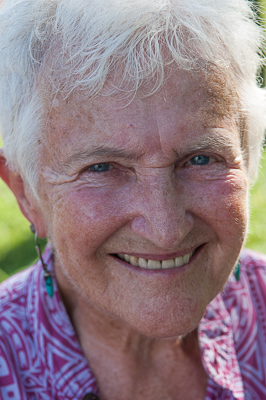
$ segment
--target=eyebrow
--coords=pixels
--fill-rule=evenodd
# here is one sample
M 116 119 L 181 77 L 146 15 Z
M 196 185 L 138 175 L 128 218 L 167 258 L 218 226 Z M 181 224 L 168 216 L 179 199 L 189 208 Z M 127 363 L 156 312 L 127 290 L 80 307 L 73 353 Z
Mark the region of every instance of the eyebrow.
M 176 154 L 179 159 L 185 156 L 185 155 L 194 153 L 199 151 L 214 150 L 218 151 L 225 150 L 232 152 L 236 147 L 234 143 L 230 141 L 230 137 L 218 136 L 212 137 L 214 136 L 206 136 L 205 138 L 201 138 L 198 142 L 187 147 L 183 150 L 179 152 L 180 151 L 175 151 Z
M 82 160 L 87 161 L 89 158 L 97 156 L 100 157 L 107 157 L 120 158 L 132 160 L 138 160 L 141 156 L 142 155 L 138 156 L 134 153 L 125 149 L 114 149 L 110 147 L 106 146 L 94 146 L 88 150 L 83 150 L 76 152 L 78 153 L 73 154 L 66 159 L 64 163 L 64 167 L 69 167 L 76 163 L 77 162 L 84 161 Z
M 89 158 L 98 157 L 120 159 L 125 159 L 130 160 L 137 161 L 146 153 L 144 152 L 138 155 L 134 152 L 130 151 L 126 149 L 115 149 L 104 145 L 99 146 L 94 146 L 88 150 L 82 150 L 78 151 L 74 154 L 70 155 L 65 161 L 63 165 L 64 168 L 69 168 L 79 162 L 85 161 L 87 162 Z M 228 150 L 232 153 L 235 148 L 235 144 L 230 141 L 229 137 L 217 136 L 213 137 L 211 136 L 207 136 L 204 138 L 200 138 L 198 142 L 189 146 L 188 146 L 180 151 L 176 150 L 174 152 L 179 160 L 188 155 L 200 151 L 215 150 L 219 151 L 224 150 Z

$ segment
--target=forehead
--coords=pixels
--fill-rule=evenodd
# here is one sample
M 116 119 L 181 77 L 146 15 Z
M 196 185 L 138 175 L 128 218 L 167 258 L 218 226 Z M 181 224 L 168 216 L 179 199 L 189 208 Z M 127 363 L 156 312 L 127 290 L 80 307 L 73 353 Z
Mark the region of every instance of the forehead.
M 233 124 L 237 129 L 240 119 L 240 109 L 237 95 L 233 81 L 230 76 L 226 78 L 222 73 L 210 67 L 204 71 L 175 71 L 167 76 L 163 85 L 158 92 L 150 96 L 145 96 L 145 91 L 141 89 L 133 99 L 120 93 L 106 97 L 104 93 L 92 99 L 86 98 L 86 93 L 81 91 L 73 93 L 68 99 L 58 96 L 48 114 L 48 127 L 47 138 L 53 149 L 63 156 L 72 151 L 81 151 L 84 146 L 95 146 L 99 141 L 110 142 L 116 141 L 116 145 L 124 145 L 138 133 L 142 133 L 141 141 L 147 139 L 147 146 L 150 147 L 150 139 L 160 133 L 165 133 L 167 140 L 169 131 L 184 135 L 189 141 L 198 134 L 225 124 Z

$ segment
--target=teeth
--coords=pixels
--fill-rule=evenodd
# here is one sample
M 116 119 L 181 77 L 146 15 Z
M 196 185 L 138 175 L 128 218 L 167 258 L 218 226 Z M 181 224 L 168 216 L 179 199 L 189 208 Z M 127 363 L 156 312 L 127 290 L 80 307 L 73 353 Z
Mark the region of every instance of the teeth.
M 134 256 L 130 256 L 126 254 L 118 254 L 118 257 L 134 266 L 146 269 L 156 270 L 161 269 L 170 269 L 176 267 L 181 267 L 189 262 L 189 261 L 193 254 L 193 252 L 188 253 L 183 256 L 182 256 L 172 259 L 160 261 L 156 260 L 148 260 L 143 258 L 139 258 Z
M 188 263 L 190 258 L 190 254 L 187 254 L 183 256 L 183 260 L 184 264 L 187 264 Z
M 130 257 L 129 263 L 134 266 L 138 266 L 139 264 L 138 263 L 139 259 L 137 257 L 131 256 Z
M 147 264 L 148 264 L 146 260 L 147 259 L 141 258 L 139 258 L 138 265 L 139 263 L 139 267 L 143 268 L 147 268 Z
M 173 259 L 169 259 L 171 260 L 166 260 L 162 261 L 162 269 L 166 269 L 175 267 L 175 260 Z
M 149 260 L 148 261 L 148 269 L 160 269 L 162 268 L 161 261 Z
M 125 257 L 125 261 L 129 262 L 130 260 L 130 256 L 126 254 L 123 256 Z
M 179 267 L 183 266 L 184 263 L 182 255 L 181 257 L 176 257 L 175 260 L 175 267 Z

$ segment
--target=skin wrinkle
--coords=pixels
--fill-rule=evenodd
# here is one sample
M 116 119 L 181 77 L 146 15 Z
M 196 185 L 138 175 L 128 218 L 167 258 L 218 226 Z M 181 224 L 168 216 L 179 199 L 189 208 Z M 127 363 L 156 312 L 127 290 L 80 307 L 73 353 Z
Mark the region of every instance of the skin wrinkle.
M 246 226 L 246 198 L 247 182 L 243 164 L 236 116 L 226 111 L 227 101 L 218 106 L 218 112 L 214 114 L 209 100 L 213 95 L 201 89 L 205 84 L 192 74 L 178 71 L 168 81 L 163 90 L 150 98 L 136 98 L 121 111 L 118 97 L 87 99 L 82 95 L 75 98 L 75 111 L 70 102 L 62 102 L 51 112 L 43 158 L 42 209 L 49 228 L 49 235 L 54 251 L 56 277 L 66 307 L 84 352 L 96 376 L 102 399 L 113 400 L 117 398 L 128 400 L 150 398 L 161 400 L 159 395 L 167 383 L 169 399 L 194 399 L 196 394 L 188 391 L 194 386 L 199 399 L 204 398 L 206 376 L 200 361 L 196 328 L 208 303 L 224 286 L 237 258 L 244 239 Z M 128 268 L 109 254 L 123 253 L 164 254 L 189 251 L 201 245 L 202 249 L 196 259 L 180 272 L 172 271 L 171 275 L 151 273 Z M 197 152 L 206 152 L 215 156 L 207 166 L 183 166 Z M 106 161 L 114 163 L 114 168 L 106 173 L 92 173 L 83 169 L 88 165 Z M 183 335 L 182 344 L 176 340 Z M 195 353 L 189 353 L 189 348 L 194 348 Z M 91 150 L 99 153 L 90 156 Z
M 126 149 L 122 150 L 117 150 L 103 146 L 95 146 L 95 148 L 91 148 L 90 151 L 79 151 L 71 155 L 60 168 L 65 171 L 70 170 L 69 173 L 71 173 L 71 169 L 80 167 L 80 163 L 88 164 L 86 163 L 94 163 L 93 158 L 96 157 L 107 159 L 121 159 L 138 161 L 146 154 L 137 155 L 133 153 L 129 153 Z M 183 159 L 186 154 L 192 154 L 198 152 L 216 151 L 221 153 L 226 150 L 233 155 L 235 150 L 235 147 L 223 137 L 217 136 L 213 138 L 209 136 L 204 139 L 201 138 L 199 144 L 195 144 L 185 149 L 182 153 L 175 151 L 177 158 L 176 162 Z M 60 184 L 73 181 L 77 179 L 79 175 L 78 173 L 72 174 L 70 176 L 65 173 L 59 174 L 47 167 L 43 173 L 43 177 L 52 184 Z M 234 161 L 234 164 L 232 163 L 231 167 L 235 164 L 236 169 L 243 161 L 240 154 Z
M 208 111 L 206 115 L 203 119 L 205 118 L 206 122 L 203 123 L 203 127 L 208 127 L 213 119 L 209 116 L 215 117 L 219 116 L 223 116 L 227 114 L 232 111 L 231 105 L 233 96 L 232 95 L 232 91 L 227 90 L 226 97 L 223 92 L 228 88 L 225 84 L 224 79 L 221 84 L 221 76 L 218 77 L 217 72 L 214 76 L 214 84 L 212 80 L 211 83 L 212 87 L 208 89 L 207 92 L 209 100 L 207 101 L 208 105 L 207 110 L 212 107 L 217 110 L 214 114 Z M 81 150 L 79 154 L 69 157 L 71 158 L 73 157 L 78 159 L 78 157 L 86 157 L 86 154 L 82 154 L 84 150 Z M 204 82 L 204 85 L 200 86 L 199 92 L 202 91 L 206 94 L 206 82 Z M 71 162 L 71 159 L 65 161 L 65 166 L 68 166 L 69 162 Z M 93 117 L 89 117 L 89 122 L 94 121 Z M 198 102 L 197 105 L 199 114 L 202 110 L 198 107 Z M 221 87 L 223 87 L 222 97 L 221 94 Z M 217 147 L 222 146 L 222 144 L 218 143 Z M 126 158 L 129 158 L 128 155 L 126 155 Z M 208 74 L 206 79 L 209 77 Z M 100 152 L 98 155 L 101 156 Z M 200 118 L 202 118 L 203 113 Z M 213 103 L 211 107 L 210 106 Z M 134 155 L 131 156 L 134 157 Z
M 187 96 L 185 91 L 183 102 L 188 109 L 193 108 L 193 113 L 198 112 L 204 128 L 210 127 L 215 119 L 217 117 L 236 116 L 236 111 L 240 110 L 240 106 L 233 77 L 228 70 L 227 73 L 227 77 L 225 80 L 224 72 L 216 66 L 209 64 L 205 69 L 201 70 L 191 71 L 196 74 L 197 79 L 200 83 L 191 102 L 186 102 Z M 83 93 L 76 90 L 67 97 L 64 101 L 68 102 L 71 101 L 74 106 L 73 110 L 76 116 L 82 116 L 82 107 L 77 109 L 75 105 L 76 104 L 75 99 Z M 50 121 L 54 120 L 58 116 L 57 107 L 51 107 L 51 103 L 47 97 L 46 110 Z M 94 118 L 86 111 L 86 117 L 93 125 Z M 63 95 L 58 94 L 59 105 L 63 100 Z M 201 106 L 201 98 L 205 98 L 203 109 Z M 174 101 L 173 94 L 168 99 Z M 114 95 L 114 96 L 119 98 L 119 93 Z M 52 126 L 46 128 L 52 130 Z M 71 117 L 71 108 L 69 117 Z M 71 131 L 65 133 L 71 134 Z M 86 100 L 86 96 L 84 96 L 84 100 Z M 187 73 L 186 71 L 180 73 Z
M 245 141 L 246 133 L 245 135 L 246 125 L 245 118 L 241 110 L 242 109 L 239 97 L 237 92 L 235 79 L 234 75 L 227 71 L 227 77 L 225 78 L 223 71 L 214 65 L 209 65 L 205 78 L 205 88 L 203 84 L 203 90 L 208 91 L 211 95 L 208 100 L 210 108 L 212 111 L 212 115 L 214 122 L 216 116 L 218 116 L 234 115 L 236 124 L 238 128 L 241 146 L 241 151 L 246 170 L 248 170 L 248 155 L 245 149 Z M 207 127 L 211 120 L 207 114 L 203 120 L 203 126 Z M 210 83 L 211 87 L 207 88 Z M 211 81 L 209 78 L 211 75 Z

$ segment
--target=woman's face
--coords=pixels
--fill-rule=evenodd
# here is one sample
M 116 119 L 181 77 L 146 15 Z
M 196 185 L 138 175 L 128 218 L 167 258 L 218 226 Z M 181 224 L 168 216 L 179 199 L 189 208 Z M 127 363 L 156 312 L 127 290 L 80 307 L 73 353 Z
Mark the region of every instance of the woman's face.
M 241 153 L 235 99 L 233 93 L 216 77 L 201 79 L 187 72 L 178 72 L 171 76 L 161 90 L 150 97 L 136 96 L 131 102 L 119 100 L 118 96 L 88 99 L 80 94 L 54 105 L 49 117 L 49 130 L 44 151 L 41 198 L 49 236 L 55 249 L 55 267 L 60 286 L 109 315 L 117 317 L 138 331 L 149 336 L 171 336 L 185 334 L 197 326 L 208 303 L 220 292 L 237 260 L 245 236 L 247 219 L 247 181 Z

